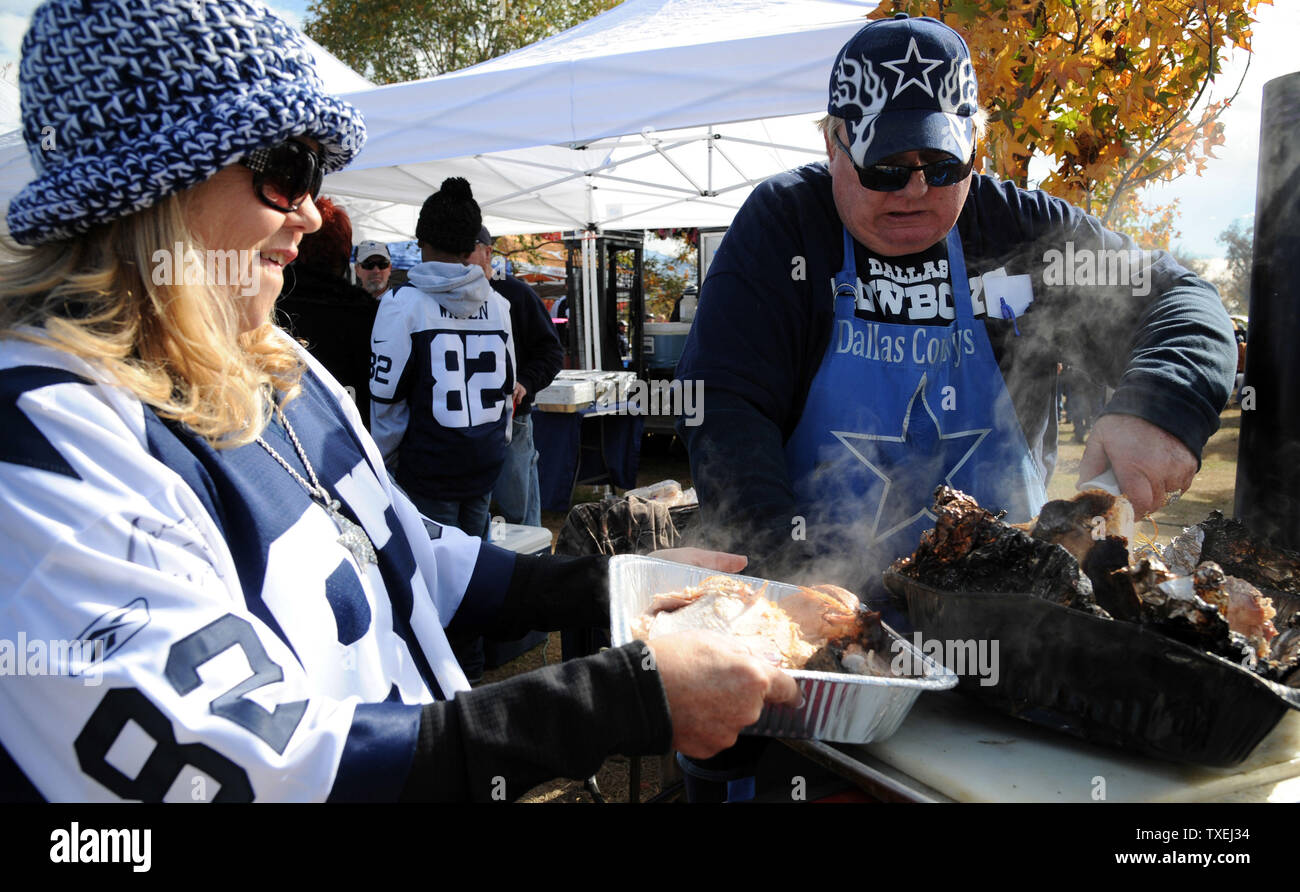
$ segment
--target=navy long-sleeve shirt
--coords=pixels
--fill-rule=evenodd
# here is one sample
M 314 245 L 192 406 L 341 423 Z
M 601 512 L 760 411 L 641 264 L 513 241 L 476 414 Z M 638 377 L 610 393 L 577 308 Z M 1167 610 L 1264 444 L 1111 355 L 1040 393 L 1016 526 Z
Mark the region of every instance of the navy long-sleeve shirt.
M 523 416 L 531 411 L 534 395 L 550 384 L 563 366 L 563 349 L 554 326 L 540 298 L 526 283 L 516 277 L 508 275 L 504 278 L 489 277 L 489 282 L 495 290 L 509 301 L 516 356 L 517 380 L 525 386 L 527 394 L 515 410 L 516 416 Z
M 1030 450 L 1045 477 L 1050 476 L 1056 456 L 1056 362 L 1073 364 L 1116 390 L 1104 411 L 1140 416 L 1174 435 L 1199 457 L 1230 391 L 1236 362 L 1231 324 L 1214 288 L 1179 265 L 1166 252 L 1138 252 L 1135 244 L 1065 201 L 976 174 L 958 222 L 976 317 L 982 318 Z M 813 164 L 773 177 L 757 188 L 735 219 L 715 257 L 702 290 L 697 316 L 678 368 L 678 378 L 704 382 L 704 410 L 696 426 L 678 425 L 688 448 L 706 527 L 714 533 L 713 544 L 745 550 L 756 567 L 790 567 L 807 555 L 808 545 L 791 539 L 795 497 L 786 469 L 784 445 L 800 419 L 808 390 L 833 334 L 833 277 L 843 264 L 843 237 L 826 164 Z M 855 242 L 855 258 L 861 287 L 857 313 L 863 320 L 920 325 L 951 321 L 951 292 L 934 292 L 947 267 L 945 245 L 903 258 L 881 258 Z M 997 304 L 985 315 L 985 287 L 1000 273 L 1028 277 L 1034 301 L 1011 322 Z

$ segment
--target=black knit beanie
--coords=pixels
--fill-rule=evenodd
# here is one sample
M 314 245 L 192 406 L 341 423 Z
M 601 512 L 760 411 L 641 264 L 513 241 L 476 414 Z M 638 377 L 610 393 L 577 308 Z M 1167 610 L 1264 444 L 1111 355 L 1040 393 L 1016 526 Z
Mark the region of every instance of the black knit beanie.
M 453 177 L 444 180 L 439 191 L 430 196 L 423 204 L 416 227 L 417 240 L 437 250 L 456 255 L 465 255 L 475 250 L 482 221 L 481 211 L 473 197 L 470 185 L 464 178 Z

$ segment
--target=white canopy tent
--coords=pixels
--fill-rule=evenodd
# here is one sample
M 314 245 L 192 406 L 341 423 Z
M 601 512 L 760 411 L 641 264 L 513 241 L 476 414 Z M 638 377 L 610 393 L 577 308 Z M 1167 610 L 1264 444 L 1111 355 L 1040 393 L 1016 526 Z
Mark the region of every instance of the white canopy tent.
M 371 137 L 353 167 L 326 180 L 326 191 L 345 200 L 356 226 L 372 237 L 410 238 L 421 202 L 449 175 L 470 179 L 493 234 L 610 228 L 628 229 L 727 225 L 754 185 L 771 174 L 817 159 L 825 151 L 812 123 L 825 106 L 831 62 L 837 50 L 863 23 L 876 0 L 627 0 L 620 6 L 557 36 L 471 68 L 430 79 L 381 87 L 348 96 L 364 113 Z
M 469 179 L 493 234 L 585 230 L 583 293 L 580 300 L 582 359 L 587 368 L 601 367 L 592 247 L 593 234 L 601 229 L 727 226 L 754 186 L 772 174 L 823 157 L 825 147 L 812 124 L 825 107 L 831 63 L 836 52 L 862 25 L 877 0 L 627 0 L 619 6 L 560 35 L 471 68 L 430 79 L 382 87 L 348 96 L 362 111 L 371 135 L 366 147 L 351 168 L 328 178 L 325 189 L 347 206 L 356 230 L 373 237 L 405 240 L 413 233 L 420 203 L 449 175 Z
M 836 52 L 861 25 L 878 0 L 627 0 L 618 7 L 559 35 L 482 64 L 434 78 L 374 88 L 321 48 L 317 55 L 328 88 L 344 95 L 363 112 L 369 132 L 368 144 L 350 168 L 327 178 L 324 190 L 348 209 L 356 237 L 403 241 L 413 236 L 419 205 L 450 175 L 469 179 L 493 234 L 727 225 L 754 186 L 769 175 L 823 157 L 823 144 L 812 123 L 825 107 L 831 63 Z M 0 203 L 6 204 L 34 175 L 19 131 L 0 134 Z M 599 366 L 599 339 L 589 330 L 583 336 L 585 362 Z M 591 282 L 587 282 L 582 319 L 595 319 Z

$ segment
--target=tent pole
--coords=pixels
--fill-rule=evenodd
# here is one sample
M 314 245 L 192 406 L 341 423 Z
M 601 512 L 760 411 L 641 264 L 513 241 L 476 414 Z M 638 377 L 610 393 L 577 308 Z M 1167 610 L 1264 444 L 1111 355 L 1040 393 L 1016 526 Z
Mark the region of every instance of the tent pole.
M 592 368 L 592 322 L 591 318 L 592 296 L 592 287 L 591 278 L 595 259 L 593 249 L 594 234 L 588 230 L 583 232 L 583 283 L 581 299 L 583 318 L 583 367 L 587 369 Z
M 708 129 L 707 144 L 707 186 L 709 194 L 713 194 L 713 152 L 715 142 L 712 125 L 709 125 Z

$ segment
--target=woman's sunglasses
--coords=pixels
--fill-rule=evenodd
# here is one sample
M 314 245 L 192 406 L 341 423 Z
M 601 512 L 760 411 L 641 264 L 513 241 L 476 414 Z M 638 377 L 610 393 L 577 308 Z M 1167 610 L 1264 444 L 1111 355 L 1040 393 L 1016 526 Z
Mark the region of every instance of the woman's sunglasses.
M 954 185 L 967 177 L 973 168 L 974 156 L 974 152 L 966 162 L 950 158 L 916 166 L 879 164 L 864 168 L 854 165 L 859 181 L 864 188 L 874 191 L 885 192 L 899 191 L 907 187 L 914 171 L 922 171 L 926 185 L 933 187 L 944 187 Z M 852 158 L 850 151 L 836 132 L 835 139 L 840 148 Z
M 390 265 L 390 261 L 382 257 L 373 257 L 367 259 L 360 264 L 360 268 L 366 270 L 377 270 L 388 269 Z
M 290 140 L 271 147 L 255 150 L 244 157 L 240 163 L 254 172 L 253 186 L 260 200 L 269 206 L 284 213 L 296 212 L 309 195 L 314 199 L 320 194 L 323 177 L 323 161 L 317 153 L 302 143 Z

